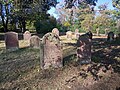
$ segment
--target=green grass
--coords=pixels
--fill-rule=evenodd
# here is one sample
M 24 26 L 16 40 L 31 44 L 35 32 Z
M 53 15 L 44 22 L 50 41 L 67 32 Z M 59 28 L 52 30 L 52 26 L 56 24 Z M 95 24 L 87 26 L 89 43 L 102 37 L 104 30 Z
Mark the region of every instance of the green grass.
M 16 51 L 12 52 L 6 52 L 5 48 L 4 41 L 0 41 L 1 42 L 0 45 L 0 89 L 4 89 L 9 90 L 9 89 L 14 90 L 18 89 L 23 90 L 25 89 L 30 90 L 69 90 L 71 86 L 77 88 L 78 86 L 82 86 L 85 80 L 80 78 L 81 77 L 76 78 L 75 81 L 66 84 L 66 80 L 67 81 L 73 77 L 78 76 L 79 72 L 80 74 L 80 69 L 84 66 L 80 66 L 76 65 L 76 47 L 73 46 L 74 43 L 75 45 L 76 40 L 68 40 L 64 37 L 62 37 L 63 49 L 64 63 L 64 67 L 56 69 L 52 68 L 45 70 L 40 69 L 40 53 L 39 49 L 33 49 L 28 47 L 29 45 L 30 44 L 26 41 L 21 40 L 19 41 L 20 49 Z M 96 62 L 96 63 L 100 61 L 101 59 L 101 57 L 97 54 L 94 56 L 92 56 L 92 61 Z M 97 49 L 101 49 L 96 43 L 93 48 L 97 50 Z M 98 48 L 95 48 L 95 46 L 98 46 Z M 105 48 L 103 48 L 104 50 L 105 51 Z M 107 53 L 109 53 L 110 52 L 105 52 Z M 118 56 L 115 57 L 119 58 Z M 90 80 L 86 81 L 87 82 Z M 73 90 L 75 89 L 70 89 Z

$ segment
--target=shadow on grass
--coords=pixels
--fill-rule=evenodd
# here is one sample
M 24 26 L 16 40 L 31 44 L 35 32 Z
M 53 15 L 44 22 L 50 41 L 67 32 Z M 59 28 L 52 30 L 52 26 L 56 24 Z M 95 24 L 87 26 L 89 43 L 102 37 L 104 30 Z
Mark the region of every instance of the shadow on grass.
M 8 82 L 9 81 L 13 81 L 15 80 L 22 75 L 27 74 L 25 73 L 32 72 L 30 71 L 35 69 L 33 68 L 37 68 L 35 67 L 39 66 L 39 49 L 34 49 L 26 47 L 27 48 L 20 48 L 19 50 L 11 52 L 5 52 L 0 54 L 0 60 L 1 58 L 0 63 L 0 83 Z
M 120 65 L 119 67 L 120 63 L 120 60 L 117 59 L 120 59 L 120 48 L 117 46 L 120 46 L 120 42 L 116 41 L 110 42 L 108 42 L 103 39 L 96 39 L 94 40 L 93 49 L 98 49 L 98 50 L 93 52 L 92 55 L 92 61 L 96 63 L 100 63 L 108 65 L 112 65 L 114 69 L 114 71 L 120 73 Z
M 67 65 L 71 63 L 74 63 L 76 60 L 76 54 L 72 54 L 74 55 L 70 55 L 68 56 L 63 58 L 63 66 Z

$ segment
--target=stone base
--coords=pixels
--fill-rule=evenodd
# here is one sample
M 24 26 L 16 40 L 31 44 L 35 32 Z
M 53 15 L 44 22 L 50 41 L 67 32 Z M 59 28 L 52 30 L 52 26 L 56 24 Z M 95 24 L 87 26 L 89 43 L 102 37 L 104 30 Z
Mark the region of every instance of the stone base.
M 9 47 L 11 48 L 7 48 L 6 51 L 10 51 L 9 52 L 18 50 L 20 48 L 16 47 Z
M 76 60 L 80 62 L 80 64 L 90 64 L 91 62 L 91 58 L 80 58 Z
M 37 46 L 30 46 L 30 48 L 39 49 L 39 47 Z
M 41 68 L 44 69 L 54 68 L 58 68 L 63 67 L 63 64 L 61 62 L 58 62 L 54 63 L 45 63 L 45 65 Z

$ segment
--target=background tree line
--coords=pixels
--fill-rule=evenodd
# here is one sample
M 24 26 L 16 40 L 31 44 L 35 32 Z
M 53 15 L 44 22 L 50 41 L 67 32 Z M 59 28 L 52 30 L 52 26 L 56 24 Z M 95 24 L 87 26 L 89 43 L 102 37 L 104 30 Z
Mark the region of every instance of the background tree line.
M 24 32 L 28 29 L 35 29 L 37 33 L 46 33 L 50 31 L 55 27 L 56 27 L 61 31 L 65 31 L 69 30 L 73 31 L 77 28 L 82 32 L 90 31 L 97 33 L 97 34 L 102 33 L 107 33 L 107 31 L 111 31 L 111 30 L 115 32 L 119 32 L 120 25 L 119 24 L 120 22 L 119 17 L 120 13 L 119 9 L 120 5 L 120 1 L 118 0 L 113 0 L 113 6 L 117 9 L 113 10 L 108 10 L 106 4 L 100 5 L 98 11 L 94 10 L 94 6 L 96 6 L 97 0 L 64 0 L 64 5 L 56 1 L 58 0 L 1 0 L 0 3 L 0 13 L 1 21 L 0 28 L 1 33 L 2 31 L 6 32 L 11 30 L 13 31 L 20 32 Z M 58 14 L 59 18 L 57 21 L 53 16 L 50 16 L 47 12 L 51 7 L 55 7 L 57 11 L 55 12 Z M 99 12 L 98 16 L 97 14 L 96 16 L 96 12 Z M 55 6 L 58 5 L 57 7 Z
M 53 25 L 54 27 L 56 23 L 54 23 L 55 19 L 48 14 L 47 15 L 47 10 L 49 10 L 51 6 L 55 6 L 57 3 L 57 1 L 55 0 L 1 0 L 0 3 L 0 8 L 1 24 L 1 28 L 3 28 L 3 31 L 6 32 L 10 30 L 18 31 L 19 32 L 17 29 L 19 28 L 20 32 L 24 32 L 26 31 L 26 27 L 28 27 L 32 25 L 34 26 L 38 32 L 42 32 L 44 31 L 40 31 L 42 30 L 46 23 L 47 25 L 48 23 L 49 28 L 53 28 Z M 46 33 L 48 28 L 44 28 L 46 30 L 44 30 Z M 38 29 L 42 29 L 40 30 L 37 30 Z M 49 26 L 50 25 L 52 26 Z

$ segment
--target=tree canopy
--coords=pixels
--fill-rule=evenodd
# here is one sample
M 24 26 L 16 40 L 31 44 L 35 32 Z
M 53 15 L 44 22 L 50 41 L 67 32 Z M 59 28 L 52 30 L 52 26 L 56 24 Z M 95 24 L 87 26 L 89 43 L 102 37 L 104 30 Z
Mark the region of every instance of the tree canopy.
M 113 6 L 113 7 L 117 7 L 116 8 L 120 9 L 120 0 L 112 0 Z
M 89 5 L 87 4 L 91 5 L 94 5 L 95 6 L 97 1 L 99 0 L 66 0 L 64 1 L 65 3 L 65 8 L 72 8 L 74 6 L 79 6 L 85 4 Z
M 47 14 L 47 10 L 49 10 L 51 6 L 54 6 L 55 7 L 57 3 L 57 0 L 6 0 L 8 1 L 4 0 L 1 0 L 0 3 L 0 15 L 2 20 L 3 26 L 5 32 L 8 31 L 8 27 L 7 27 L 10 22 L 15 23 L 13 24 L 19 23 L 19 25 L 21 29 L 22 31 L 23 29 L 23 33 L 26 29 L 26 20 L 29 20 L 34 21 L 36 18 L 36 20 L 39 19 L 44 19 L 48 18 L 49 15 Z M 14 29 L 16 29 L 15 27 Z
M 17 30 L 17 26 L 19 27 L 22 32 L 24 32 L 28 27 L 26 29 L 26 25 L 34 25 L 34 26 L 37 30 L 37 32 L 44 32 L 45 29 L 46 30 L 50 28 L 44 28 L 45 26 L 43 25 L 48 25 L 52 28 L 53 28 L 58 24 L 54 24 L 57 23 L 55 18 L 50 16 L 47 12 L 52 7 L 56 7 L 58 12 L 57 14 L 59 15 L 60 19 L 62 24 L 60 25 L 64 26 L 73 31 L 75 31 L 72 29 L 78 28 L 82 29 L 89 30 L 94 27 L 103 27 L 108 28 L 102 23 L 106 23 L 107 26 L 115 25 L 113 22 L 119 18 L 120 14 L 119 9 L 120 11 L 120 0 L 113 0 L 113 6 L 117 8 L 117 10 L 107 10 L 107 5 L 105 4 L 101 5 L 98 7 L 100 15 L 96 16 L 96 11 L 94 10 L 94 6 L 95 6 L 98 0 L 63 0 L 63 3 L 57 2 L 57 0 L 0 0 L 0 16 L 2 21 L 2 25 L 4 29 L 5 32 L 9 30 Z M 43 31 L 38 31 L 42 29 Z M 97 22 L 96 23 L 96 24 L 93 23 Z M 31 23 L 33 24 L 30 24 Z M 11 28 L 8 28 L 9 27 Z

